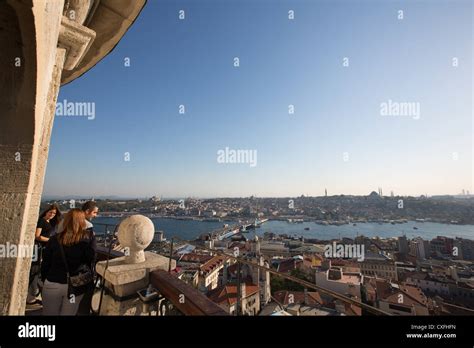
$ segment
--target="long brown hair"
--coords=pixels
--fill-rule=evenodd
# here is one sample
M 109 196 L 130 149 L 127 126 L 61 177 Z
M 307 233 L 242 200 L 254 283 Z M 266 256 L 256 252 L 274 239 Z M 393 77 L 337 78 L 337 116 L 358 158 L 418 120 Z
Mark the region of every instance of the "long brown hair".
M 60 244 L 67 246 L 71 245 L 76 244 L 82 240 L 89 237 L 89 233 L 86 229 L 86 225 L 85 214 L 81 209 L 76 208 L 71 210 L 64 215 L 64 219 L 62 227 L 63 231 L 60 232 L 57 238 Z
M 55 203 L 54 203 L 50 205 L 40 214 L 39 219 L 40 217 L 40 219 L 45 217 L 48 212 L 54 210 L 56 211 L 56 214 L 53 219 L 52 218 L 49 222 L 53 227 L 57 225 L 62 219 L 62 215 L 59 206 Z

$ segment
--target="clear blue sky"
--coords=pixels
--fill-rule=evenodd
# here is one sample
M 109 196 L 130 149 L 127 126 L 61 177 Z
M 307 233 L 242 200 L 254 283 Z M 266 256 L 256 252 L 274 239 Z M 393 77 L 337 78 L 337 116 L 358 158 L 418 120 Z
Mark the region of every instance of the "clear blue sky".
M 329 194 L 367 194 L 381 186 L 386 194 L 457 194 L 463 189 L 473 191 L 473 123 L 472 119 L 473 11 L 471 1 L 333 1 L 216 0 L 162 1 L 149 0 L 141 15 L 112 53 L 82 77 L 61 88 L 58 101 L 95 102 L 96 112 L 94 121 L 83 117 L 56 117 L 52 137 L 44 191 L 44 195 L 68 195 L 140 197 L 158 195 L 166 197 L 269 196 L 323 195 L 326 187 Z M 257 167 L 246 164 L 219 164 L 216 151 L 227 148 L 257 150 Z M 388 101 L 420 103 L 420 117 L 380 115 L 380 104 Z M 295 105 L 295 114 L 288 115 L 288 104 Z M 233 67 L 234 57 L 240 57 L 240 68 Z M 178 114 L 179 104 L 185 105 L 186 114 Z M 295 20 L 288 20 L 288 10 L 294 10 Z M 178 18 L 180 9 L 185 10 L 185 21 Z M 131 67 L 124 67 L 125 57 L 130 57 Z M 349 67 L 343 67 L 343 57 L 349 57 Z M 452 67 L 453 57 L 458 57 L 459 67 Z M 130 152 L 130 161 L 124 161 L 124 152 Z M 403 20 L 398 20 L 399 10 L 403 10 Z

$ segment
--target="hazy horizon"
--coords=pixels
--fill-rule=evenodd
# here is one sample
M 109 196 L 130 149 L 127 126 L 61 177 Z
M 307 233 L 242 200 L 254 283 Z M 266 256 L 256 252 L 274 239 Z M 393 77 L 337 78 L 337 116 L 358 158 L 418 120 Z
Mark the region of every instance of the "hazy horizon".
M 74 198 L 81 199 L 87 199 L 91 198 L 98 199 L 125 199 L 129 200 L 138 199 L 149 199 L 153 197 L 159 197 L 163 200 L 177 200 L 185 198 L 198 199 L 225 199 L 248 198 L 251 196 L 209 196 L 205 197 L 201 196 L 172 196 L 168 197 L 157 195 L 133 196 L 105 195 L 90 195 L 78 194 L 76 195 L 43 195 L 42 201 L 48 200 L 61 199 L 65 200 Z M 474 194 L 470 193 L 463 195 L 461 193 L 455 194 L 428 195 L 428 198 L 433 197 L 464 197 L 469 198 L 474 197 Z M 258 196 L 254 195 L 253 197 L 259 199 L 284 198 L 298 198 L 302 195 L 288 196 Z M 372 191 L 364 195 L 346 194 L 328 194 L 327 197 L 346 196 L 361 197 L 370 195 L 371 192 L 378 192 L 376 191 Z M 426 195 L 398 195 L 394 194 L 394 197 L 413 197 L 417 198 Z M 304 195 L 304 197 L 312 197 L 316 198 L 325 197 L 324 195 L 319 195 L 315 196 L 309 195 Z M 386 194 L 383 192 L 382 197 L 391 197 L 390 193 Z

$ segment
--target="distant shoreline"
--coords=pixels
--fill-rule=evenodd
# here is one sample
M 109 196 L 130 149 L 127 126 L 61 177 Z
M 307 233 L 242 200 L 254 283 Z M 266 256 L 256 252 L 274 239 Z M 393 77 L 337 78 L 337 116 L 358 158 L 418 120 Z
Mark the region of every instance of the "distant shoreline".
M 437 221 L 429 219 L 424 219 L 424 221 L 405 219 L 387 220 L 389 219 L 361 220 L 353 220 L 349 221 L 345 220 L 319 220 L 312 217 L 298 216 L 281 216 L 277 217 L 264 217 L 270 221 L 287 221 L 290 219 L 296 220 L 301 219 L 305 222 L 313 222 L 317 224 L 324 225 L 335 226 L 355 224 L 377 223 L 382 224 L 399 224 L 401 225 L 410 222 L 422 224 L 425 223 L 432 223 L 449 225 L 470 226 L 474 226 L 474 224 L 460 223 L 454 223 L 446 221 Z M 200 216 L 180 216 L 164 215 L 140 212 L 103 212 L 98 215 L 98 217 L 109 218 L 119 218 L 137 214 L 146 216 L 152 219 L 170 219 L 188 221 L 213 222 L 237 222 L 240 220 L 251 220 L 255 218 L 243 217 L 223 217 L 207 218 Z M 288 222 L 293 224 L 297 224 L 300 222 Z M 211 221 L 205 221 L 207 220 L 213 220 Z

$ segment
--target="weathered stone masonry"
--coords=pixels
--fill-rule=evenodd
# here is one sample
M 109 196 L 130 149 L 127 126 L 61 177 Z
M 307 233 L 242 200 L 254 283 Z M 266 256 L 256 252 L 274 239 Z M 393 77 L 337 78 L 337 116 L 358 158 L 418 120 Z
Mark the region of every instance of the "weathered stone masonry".
M 32 246 L 43 186 L 56 103 L 60 85 L 71 81 L 85 73 L 113 49 L 136 19 L 145 4 L 145 0 L 9 0 L 0 2 L 0 203 L 0 244 L 12 243 Z M 0 262 L 0 314 L 5 315 L 24 315 L 31 259 L 2 258 Z

